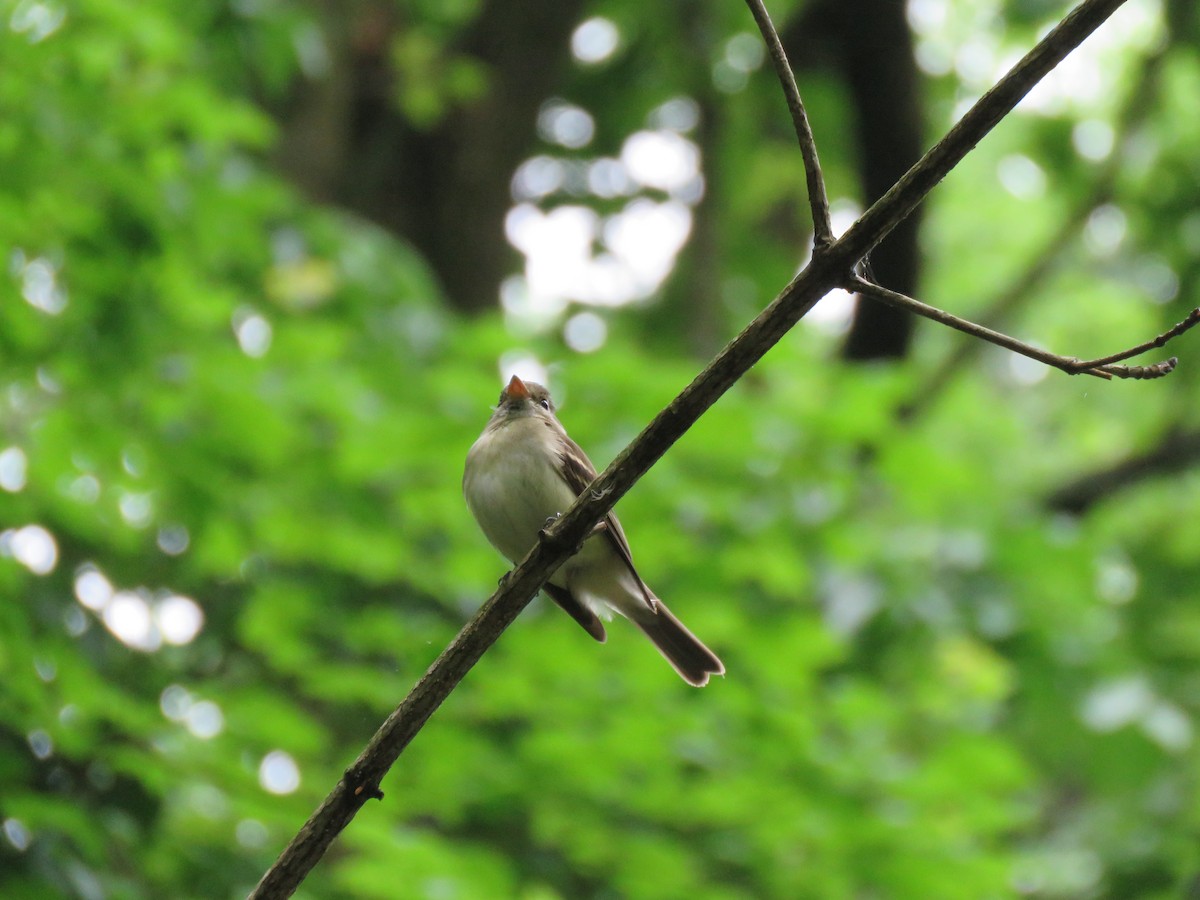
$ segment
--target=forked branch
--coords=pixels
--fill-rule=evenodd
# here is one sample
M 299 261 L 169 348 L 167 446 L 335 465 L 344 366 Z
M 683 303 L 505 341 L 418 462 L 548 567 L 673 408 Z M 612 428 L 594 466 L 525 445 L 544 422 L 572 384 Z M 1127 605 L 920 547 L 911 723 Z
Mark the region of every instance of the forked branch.
M 1055 354 L 927 304 L 908 296 L 877 285 L 859 276 L 854 276 L 845 283 L 846 289 L 866 295 L 893 306 L 904 309 L 985 341 L 998 345 L 1071 374 L 1086 374 L 1101 378 L 1152 379 L 1162 377 L 1173 371 L 1177 363 L 1175 357 L 1147 366 L 1133 366 L 1115 365 L 1121 361 L 1159 347 L 1200 323 L 1200 308 L 1193 310 L 1188 317 L 1167 331 L 1144 343 L 1108 356 L 1091 360 L 1085 360 Z
M 1085 0 L 967 113 L 959 123 L 842 237 L 828 244 L 781 292 L 638 436 L 547 531 L 543 539 L 458 634 L 387 720 L 258 884 L 250 897 L 260 900 L 289 897 L 367 800 L 380 795 L 380 781 L 426 721 L 593 527 L 691 426 L 830 290 L 844 283 L 848 274 L 1016 104 L 1027 92 L 1115 11 L 1125 0 Z M 820 181 L 814 144 L 808 164 L 810 184 Z M 755 16 L 771 44 L 779 42 L 769 21 Z M 815 227 L 824 218 L 814 207 Z
M 1200 323 L 1200 307 L 1192 310 L 1186 318 L 1165 332 L 1142 344 L 1109 356 L 1085 361 L 1075 361 L 1074 367 L 1077 372 L 1098 368 L 1111 372 L 1119 377 L 1145 377 L 1137 375 L 1124 375 L 1114 370 L 1125 368 L 1110 365 L 1151 350 L 1163 347 L 1166 343 Z M 1165 363 L 1161 363 L 1149 368 L 1161 367 Z
M 1112 200 L 1118 179 L 1128 166 L 1129 155 L 1135 142 L 1120 141 L 1096 174 L 1090 191 L 1079 199 L 1041 249 L 1012 280 L 983 305 L 977 320 L 994 328 L 1009 320 L 1028 299 L 1037 295 L 1039 287 L 1049 279 L 1068 248 L 1072 246 L 1096 209 Z M 1158 103 L 1168 56 L 1179 39 L 1175 30 L 1171 28 L 1167 40 L 1148 53 L 1141 66 L 1139 78 L 1126 98 L 1113 131 L 1122 136 L 1135 135 L 1140 131 L 1149 112 Z M 900 419 L 908 421 L 931 405 L 962 368 L 970 362 L 982 348 L 978 341 L 965 341 L 960 343 L 913 390 L 910 396 L 897 410 Z

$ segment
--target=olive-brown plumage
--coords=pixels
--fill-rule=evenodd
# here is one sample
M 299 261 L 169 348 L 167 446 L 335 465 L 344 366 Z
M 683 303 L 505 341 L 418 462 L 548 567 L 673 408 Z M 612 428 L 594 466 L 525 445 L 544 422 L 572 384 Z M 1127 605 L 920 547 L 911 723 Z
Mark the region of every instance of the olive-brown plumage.
M 466 502 L 488 540 L 513 563 L 519 562 L 535 545 L 546 522 L 565 511 L 596 476 L 596 470 L 580 447 L 568 436 L 555 416 L 554 406 L 546 387 L 512 377 L 485 429 L 468 453 L 463 483 Z M 565 562 L 545 586 L 546 593 L 600 643 L 607 639 L 602 621 L 615 612 L 635 623 L 688 684 L 704 686 L 712 674 L 725 674 L 720 659 L 685 627 L 643 581 L 634 566 L 628 542 L 616 514 L 610 511 L 577 554 Z

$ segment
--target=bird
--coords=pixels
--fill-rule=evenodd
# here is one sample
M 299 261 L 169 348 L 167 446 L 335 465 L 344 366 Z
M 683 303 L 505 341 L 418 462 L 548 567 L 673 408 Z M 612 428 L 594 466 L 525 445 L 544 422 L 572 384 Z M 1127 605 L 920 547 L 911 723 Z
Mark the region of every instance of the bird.
M 538 543 L 540 532 L 561 514 L 596 477 L 596 468 L 559 422 L 550 392 L 544 386 L 512 375 L 484 429 L 467 454 L 462 489 L 469 510 L 492 546 L 515 565 Z M 714 652 L 692 634 L 644 582 L 635 568 L 628 540 L 615 513 L 610 511 L 589 535 L 578 552 L 566 561 L 544 586 L 545 592 L 598 642 L 604 643 L 607 636 L 603 622 L 617 613 L 637 626 L 686 682 L 697 687 L 706 685 L 711 675 L 724 675 L 724 665 Z

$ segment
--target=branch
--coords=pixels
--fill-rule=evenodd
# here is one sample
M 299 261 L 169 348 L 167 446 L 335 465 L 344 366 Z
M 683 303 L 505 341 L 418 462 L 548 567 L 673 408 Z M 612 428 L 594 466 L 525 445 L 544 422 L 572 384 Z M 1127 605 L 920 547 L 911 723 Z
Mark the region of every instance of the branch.
M 1124 360 L 1156 348 L 1160 348 L 1173 338 L 1182 334 L 1200 322 L 1200 307 L 1191 311 L 1187 317 L 1167 331 L 1144 343 L 1131 348 L 1109 356 L 1087 361 L 1076 361 L 1075 366 L 1076 372 L 1094 368 L 1125 368 L 1110 366 L 1110 364 Z
M 924 198 L 999 121 L 1010 112 L 1037 83 L 1122 5 L 1126 0 L 1084 0 L 1053 29 L 990 90 L 982 96 L 952 129 L 843 235 L 840 241 L 857 260 L 869 253 L 900 221 L 907 217 Z
M 858 276 L 853 276 L 845 284 L 845 288 L 869 296 L 895 307 L 902 308 L 988 342 L 998 345 L 1071 374 L 1086 374 L 1109 380 L 1113 377 L 1144 380 L 1162 377 L 1173 371 L 1177 363 L 1176 357 L 1152 365 L 1131 367 L 1111 364 L 1158 347 L 1200 323 L 1200 309 L 1194 310 L 1186 319 L 1152 340 L 1112 355 L 1095 360 L 1085 361 L 1052 353 L 902 294 L 883 287 Z
M 777 32 L 761 0 L 745 0 L 762 35 L 785 96 L 799 144 L 806 174 L 808 197 L 814 228 L 814 248 L 819 251 L 833 242 L 833 237 L 829 203 L 812 130 L 789 62 Z
M 1090 191 L 1065 217 L 1057 230 L 1046 242 L 1040 253 L 1002 290 L 987 303 L 978 318 L 981 324 L 998 327 L 1015 313 L 1035 292 L 1036 288 L 1050 276 L 1063 253 L 1074 244 L 1095 209 L 1111 200 L 1118 177 L 1125 170 L 1130 141 L 1120 141 L 1098 171 Z M 1117 135 L 1134 135 L 1143 124 L 1149 110 L 1153 109 L 1160 89 L 1165 62 L 1177 40 L 1173 30 L 1167 40 L 1145 58 L 1138 81 L 1125 100 L 1114 130 Z M 982 349 L 978 341 L 964 341 L 951 351 L 936 368 L 897 409 L 897 417 L 903 421 L 910 421 L 931 405 L 953 378 Z
M 1040 254 L 1005 288 L 989 302 L 980 317 L 981 323 L 998 325 L 1006 320 L 1026 301 L 1032 296 L 1039 285 L 1052 274 L 1062 254 L 1075 240 L 1091 213 L 1107 196 L 1100 200 L 1101 191 L 1098 187 L 1060 226 L 1058 230 L 1048 241 Z M 911 396 L 897 407 L 897 415 L 900 420 L 910 422 L 924 410 L 929 408 L 944 389 L 950 385 L 956 373 L 972 361 L 982 348 L 978 341 L 963 341 L 949 353 L 927 378 L 911 392 Z
M 1087 474 L 1059 488 L 1046 498 L 1047 506 L 1053 510 L 1079 516 L 1087 512 L 1092 506 L 1114 494 L 1150 478 L 1184 471 L 1195 465 L 1200 458 L 1200 431 L 1178 431 L 1167 434 L 1159 445 L 1099 470 Z
M 379 782 L 432 714 L 536 594 L 541 585 L 569 554 L 561 549 L 555 552 L 545 543 L 538 546 L 469 621 L 372 737 L 367 746 L 257 885 L 250 898 L 289 898 L 342 830 L 369 799 L 382 799 Z
M 950 134 L 924 157 L 842 237 L 817 254 L 783 291 L 675 398 L 607 468 L 546 533 L 539 544 L 465 626 L 376 733 L 362 753 L 250 894 L 254 900 L 289 897 L 339 834 L 368 799 L 379 797 L 381 778 L 436 709 L 561 564 L 580 545 L 592 528 L 707 410 L 806 314 L 828 291 L 841 284 L 861 259 L 985 136 L 1031 87 L 1105 20 L 1125 0 L 1086 0 L 967 113 Z

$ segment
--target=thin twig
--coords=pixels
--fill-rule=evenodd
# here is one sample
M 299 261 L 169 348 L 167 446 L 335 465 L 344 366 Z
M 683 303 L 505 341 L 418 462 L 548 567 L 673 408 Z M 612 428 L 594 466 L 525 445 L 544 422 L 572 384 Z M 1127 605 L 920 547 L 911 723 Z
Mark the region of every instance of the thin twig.
M 645 473 L 648 469 L 740 378 L 830 290 L 841 284 L 859 261 L 983 138 L 1033 85 L 1097 28 L 1125 0 L 1087 0 L 979 101 L 948 136 L 910 170 L 897 186 L 872 206 L 848 232 L 812 260 L 783 290 L 639 435 L 546 532 L 543 539 L 472 618 L 375 734 L 370 743 L 264 876 L 250 896 L 255 900 L 276 900 L 290 896 L 361 807 L 379 791 L 380 780 L 431 715 L 564 560 L 573 553 L 593 527 Z
M 1067 248 L 1074 243 L 1091 213 L 1099 203 L 1090 203 L 1099 194 L 1097 190 L 1065 220 L 1053 236 L 1049 238 L 1037 257 L 989 302 L 985 303 L 979 321 L 987 327 L 996 327 L 1008 320 L 1011 316 L 1055 270 L 1060 258 Z M 964 340 L 959 342 L 897 408 L 897 418 L 905 422 L 912 422 L 923 411 L 930 408 L 959 372 L 982 351 L 982 343 L 971 340 Z
M 812 129 L 789 62 L 777 32 L 761 0 L 745 0 L 760 31 L 785 96 L 799 144 L 806 175 L 808 198 L 814 227 L 814 250 L 819 251 L 833 242 L 832 226 L 828 198 Z
M 1121 352 L 1097 359 L 1082 361 L 1077 361 L 1076 369 L 1083 370 L 1106 366 L 1133 357 L 1149 350 L 1163 347 L 1166 343 L 1200 323 L 1200 307 L 1192 310 L 1186 318 L 1165 332 L 1146 342 Z
M 1178 357 L 1171 357 L 1165 360 L 1155 364 L 1140 366 L 1108 365 L 1102 366 L 1100 370 L 1120 378 L 1138 380 L 1149 380 L 1163 377 L 1171 373 L 1178 365 Z
M 999 332 L 962 318 L 898 292 L 880 286 L 856 276 L 848 281 L 846 288 L 896 307 L 905 309 L 982 340 L 1004 347 L 1017 353 L 1074 374 L 1082 373 L 1105 379 L 1111 379 L 1111 374 L 1096 368 L 1080 369 L 1075 365 L 1077 360 L 1051 353 Z
M 1079 234 L 1096 208 L 1111 201 L 1119 175 L 1126 169 L 1130 140 L 1120 140 L 1096 174 L 1090 190 L 1064 218 L 1056 231 L 1045 243 L 1041 250 L 1013 280 L 989 301 L 977 318 L 980 323 L 993 328 L 1000 328 L 1054 271 L 1061 256 L 1077 241 Z M 1161 86 L 1164 63 L 1177 41 L 1172 31 L 1167 40 L 1147 56 L 1141 68 L 1139 79 L 1125 100 L 1114 128 L 1116 135 L 1127 136 L 1136 134 L 1156 102 Z M 962 368 L 980 352 L 982 345 L 977 341 L 961 341 L 896 410 L 898 418 L 910 422 L 923 410 L 929 408 Z
M 845 284 L 846 289 L 870 296 L 892 306 L 904 309 L 985 341 L 998 345 L 1071 374 L 1086 374 L 1101 378 L 1153 379 L 1168 375 L 1177 365 L 1176 357 L 1152 365 L 1131 367 L 1112 364 L 1166 344 L 1170 340 L 1200 323 L 1200 309 L 1196 309 L 1183 321 L 1147 342 L 1103 358 L 1087 361 L 1052 353 L 892 290 L 883 287 L 858 276 L 852 276 Z

